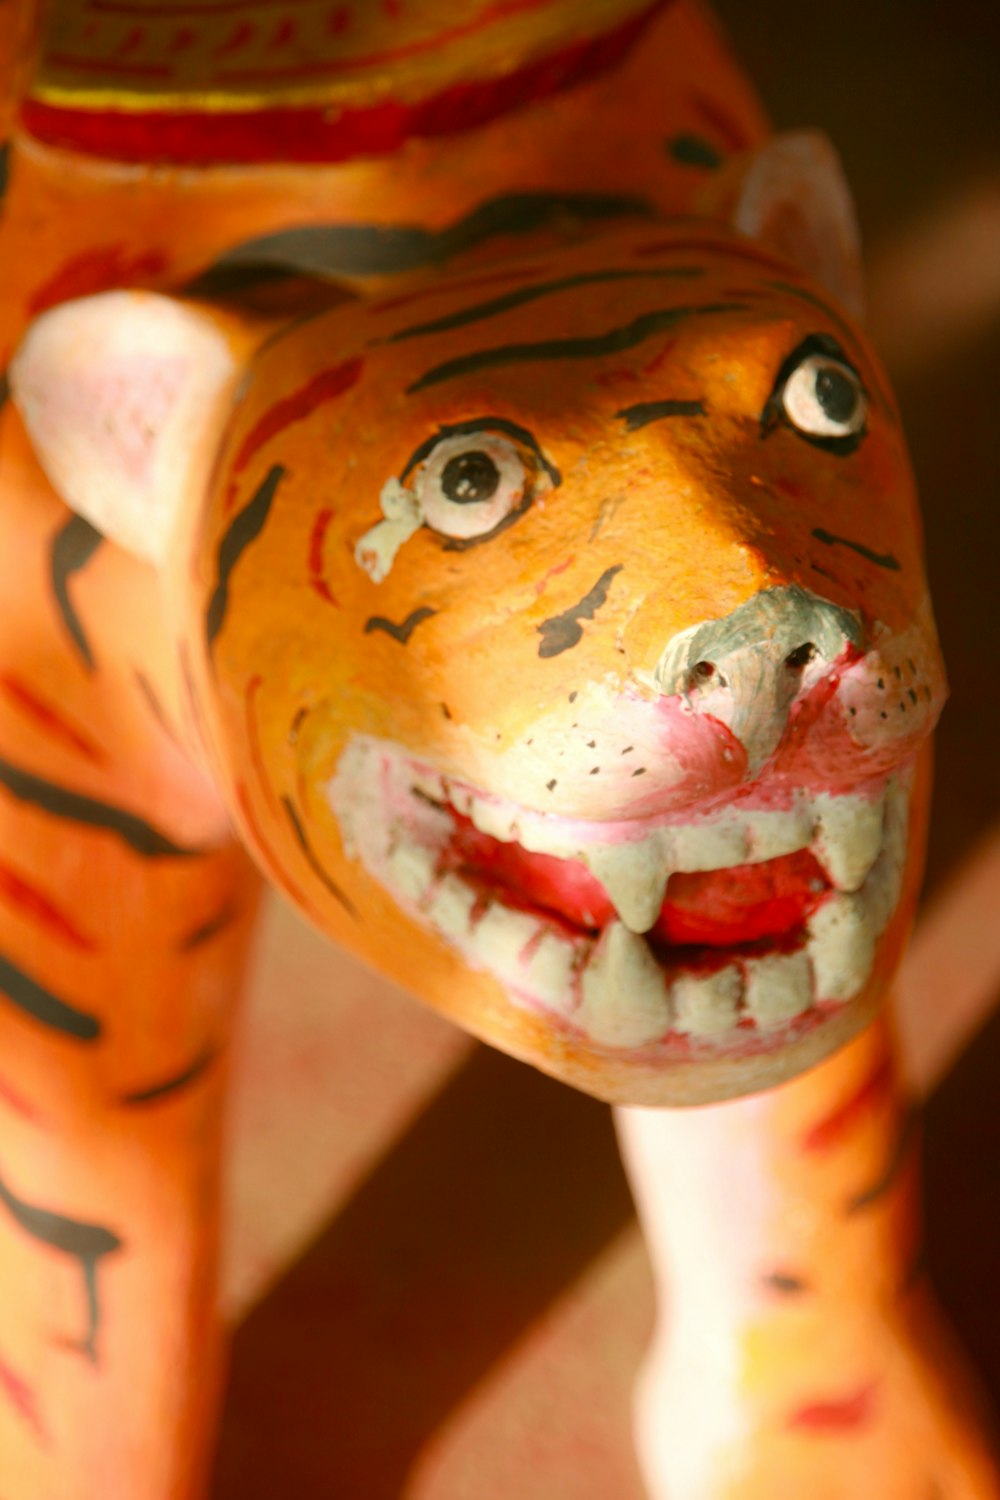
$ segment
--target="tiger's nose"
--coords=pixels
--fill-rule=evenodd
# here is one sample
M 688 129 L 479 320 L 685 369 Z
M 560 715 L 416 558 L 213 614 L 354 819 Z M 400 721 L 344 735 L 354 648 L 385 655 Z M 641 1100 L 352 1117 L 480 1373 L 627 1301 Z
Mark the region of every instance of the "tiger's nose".
M 746 750 L 750 775 L 754 775 L 775 751 L 784 733 L 791 705 L 803 689 L 818 681 L 849 645 L 861 647 L 863 633 L 858 616 L 795 585 L 762 590 L 726 617 L 691 627 L 671 639 L 654 672 L 656 686 L 666 695 L 683 695 L 694 710 L 723 721 Z

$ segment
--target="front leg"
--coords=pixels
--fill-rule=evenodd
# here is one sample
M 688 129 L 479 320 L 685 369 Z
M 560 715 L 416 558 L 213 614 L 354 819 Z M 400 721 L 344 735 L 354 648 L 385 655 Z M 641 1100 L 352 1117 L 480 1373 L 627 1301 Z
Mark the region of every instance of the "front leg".
M 0 1494 L 20 1500 L 191 1500 L 202 1494 L 220 1366 L 216 1279 L 221 1131 L 230 1034 L 258 884 L 203 776 L 180 746 L 185 732 L 166 665 L 173 661 L 149 576 L 65 512 L 42 486 L 25 456 L 18 468 L 19 433 L 5 424 L 0 542 L 5 603 L 0 642 Z
M 0 1321 L 0 1464 L 5 1492 L 26 1500 L 191 1500 L 201 1495 L 220 1375 L 221 1332 L 215 1311 L 221 1130 L 227 1071 L 227 1042 L 253 899 L 242 864 L 226 849 L 205 855 L 146 857 L 114 834 L 51 812 L 11 793 L 9 779 L 0 802 L 0 1268 L 4 1311 Z
M 617 1124 L 653 1264 L 660 1304 L 659 1321 L 640 1381 L 636 1410 L 637 1438 L 651 1500 L 770 1500 L 792 1494 L 815 1500 L 987 1500 L 1000 1494 L 995 1468 L 975 1422 L 975 1399 L 920 1276 L 916 1130 L 897 1075 L 886 1028 L 878 1025 L 824 1065 L 770 1094 L 692 1111 L 618 1110 Z

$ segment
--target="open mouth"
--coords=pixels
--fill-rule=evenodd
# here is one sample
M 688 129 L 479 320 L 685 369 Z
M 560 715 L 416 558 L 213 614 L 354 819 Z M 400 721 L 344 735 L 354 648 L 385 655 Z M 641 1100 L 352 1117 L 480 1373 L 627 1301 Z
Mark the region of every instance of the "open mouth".
M 898 772 L 839 794 L 798 794 L 777 804 L 759 784 L 723 807 L 690 816 L 613 822 L 575 821 L 520 808 L 440 773 L 390 743 L 362 736 L 346 749 L 328 791 L 347 849 L 404 908 L 438 933 L 474 967 L 494 975 L 514 1002 L 544 1013 L 599 1045 L 625 1050 L 667 1045 L 680 1052 L 777 1047 L 859 996 L 872 972 L 877 946 L 899 900 L 907 843 L 910 774 Z

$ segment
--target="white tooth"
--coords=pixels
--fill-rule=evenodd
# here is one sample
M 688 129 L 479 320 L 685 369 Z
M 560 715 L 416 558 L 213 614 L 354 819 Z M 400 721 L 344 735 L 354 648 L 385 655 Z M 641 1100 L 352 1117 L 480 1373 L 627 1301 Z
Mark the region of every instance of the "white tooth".
M 744 1001 L 746 1010 L 763 1029 L 783 1023 L 809 1009 L 811 1002 L 811 969 L 808 954 L 804 951 L 787 954 L 775 954 L 746 960 L 744 964 Z
M 544 818 L 522 817 L 517 833 L 517 840 L 525 850 L 531 853 L 540 853 L 563 859 L 583 859 L 583 847 L 578 839 L 570 838 L 565 831 L 548 823 Z
M 434 881 L 436 857 L 432 851 L 421 845 L 399 838 L 389 851 L 387 860 L 388 872 L 395 890 L 405 898 L 417 904 L 421 901 Z
M 808 847 L 812 838 L 813 820 L 809 809 L 801 807 L 783 812 L 750 812 L 743 814 L 743 823 L 749 839 L 749 852 L 746 863 L 757 863 L 781 857 Z
M 708 974 L 680 973 L 674 977 L 671 986 L 671 994 L 676 1015 L 676 1025 L 679 1030 L 695 1036 L 715 1035 L 730 1030 L 737 1023 L 742 986 L 741 974 L 734 964 Z
M 905 857 L 905 849 L 900 852 L 885 850 L 876 863 L 863 889 L 869 921 L 875 933 L 880 936 L 888 924 L 898 904 L 902 886 Z
M 449 802 L 459 813 L 466 817 L 470 816 L 474 798 L 472 792 L 459 787 L 449 786 L 447 794 Z
M 869 977 L 875 958 L 876 935 L 863 893 L 838 893 L 823 903 L 809 919 L 807 952 L 813 969 L 813 988 L 817 1000 L 848 1000 L 860 992 Z
M 884 834 L 882 851 L 864 887 L 864 894 L 871 923 L 875 932 L 881 934 L 895 910 L 901 892 L 907 849 L 909 796 L 905 789 L 894 784 L 887 796 Z
M 883 801 L 871 802 L 859 797 L 819 794 L 812 800 L 816 818 L 813 851 L 835 887 L 843 891 L 856 891 L 860 889 L 878 857 L 883 837 Z
M 662 1037 L 670 1028 L 670 1002 L 665 979 L 646 943 L 617 921 L 607 928 L 595 948 L 593 956 L 583 972 L 581 984 L 582 1001 L 574 1017 L 594 1041 L 615 1047 L 638 1047 Z
M 537 918 L 494 902 L 474 925 L 468 948 L 475 961 L 481 964 L 504 983 L 520 989 L 524 989 L 527 965 L 522 955 L 525 949 L 537 936 L 539 924 Z
M 741 819 L 725 819 L 712 824 L 694 824 L 687 826 L 675 826 L 666 831 L 669 837 L 669 863 L 673 870 L 688 872 L 711 871 L 745 863 L 749 852 L 749 841 Z
M 670 871 L 662 838 L 655 834 L 643 840 L 609 845 L 598 845 L 583 850 L 583 858 L 591 872 L 605 889 L 623 923 L 634 933 L 645 932 L 654 925 L 662 906 Z
M 327 785 L 327 799 L 338 820 L 345 853 L 351 858 L 358 857 L 358 832 L 356 816 L 365 803 L 370 801 L 370 768 L 371 752 L 365 744 L 356 742 L 350 744 L 340 758 L 334 775 Z
M 434 885 L 423 904 L 426 913 L 436 927 L 447 936 L 463 942 L 468 939 L 473 911 L 479 898 L 473 888 L 457 876 L 447 874 Z
M 416 791 L 436 802 L 447 803 L 447 792 L 442 777 L 430 770 L 414 769 L 410 776 L 410 789 Z
M 901 860 L 904 856 L 907 842 L 910 792 L 908 787 L 893 778 L 888 787 L 885 800 L 885 820 L 883 846 L 888 850 L 894 850 Z
M 527 961 L 519 987 L 533 999 L 547 1008 L 563 1014 L 571 1014 L 577 1003 L 577 988 L 575 981 L 579 946 L 546 929 L 544 934 Z
M 470 801 L 468 814 L 477 829 L 499 841 L 510 842 L 517 838 L 517 827 L 508 810 L 499 805 L 473 797 Z

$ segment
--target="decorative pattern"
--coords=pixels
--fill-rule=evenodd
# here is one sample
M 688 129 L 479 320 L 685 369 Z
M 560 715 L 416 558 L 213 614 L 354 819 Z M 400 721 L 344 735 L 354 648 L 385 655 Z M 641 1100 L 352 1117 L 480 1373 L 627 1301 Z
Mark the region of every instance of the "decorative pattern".
M 38 139 L 100 155 L 136 161 L 347 160 L 357 155 L 389 153 L 406 140 L 461 131 L 613 68 L 647 24 L 671 0 L 595 0 L 584 8 L 569 0 L 476 0 L 458 12 L 445 0 L 418 6 L 399 0 L 329 4 L 329 0 L 259 0 L 255 5 L 226 0 L 57 0 L 23 118 Z

